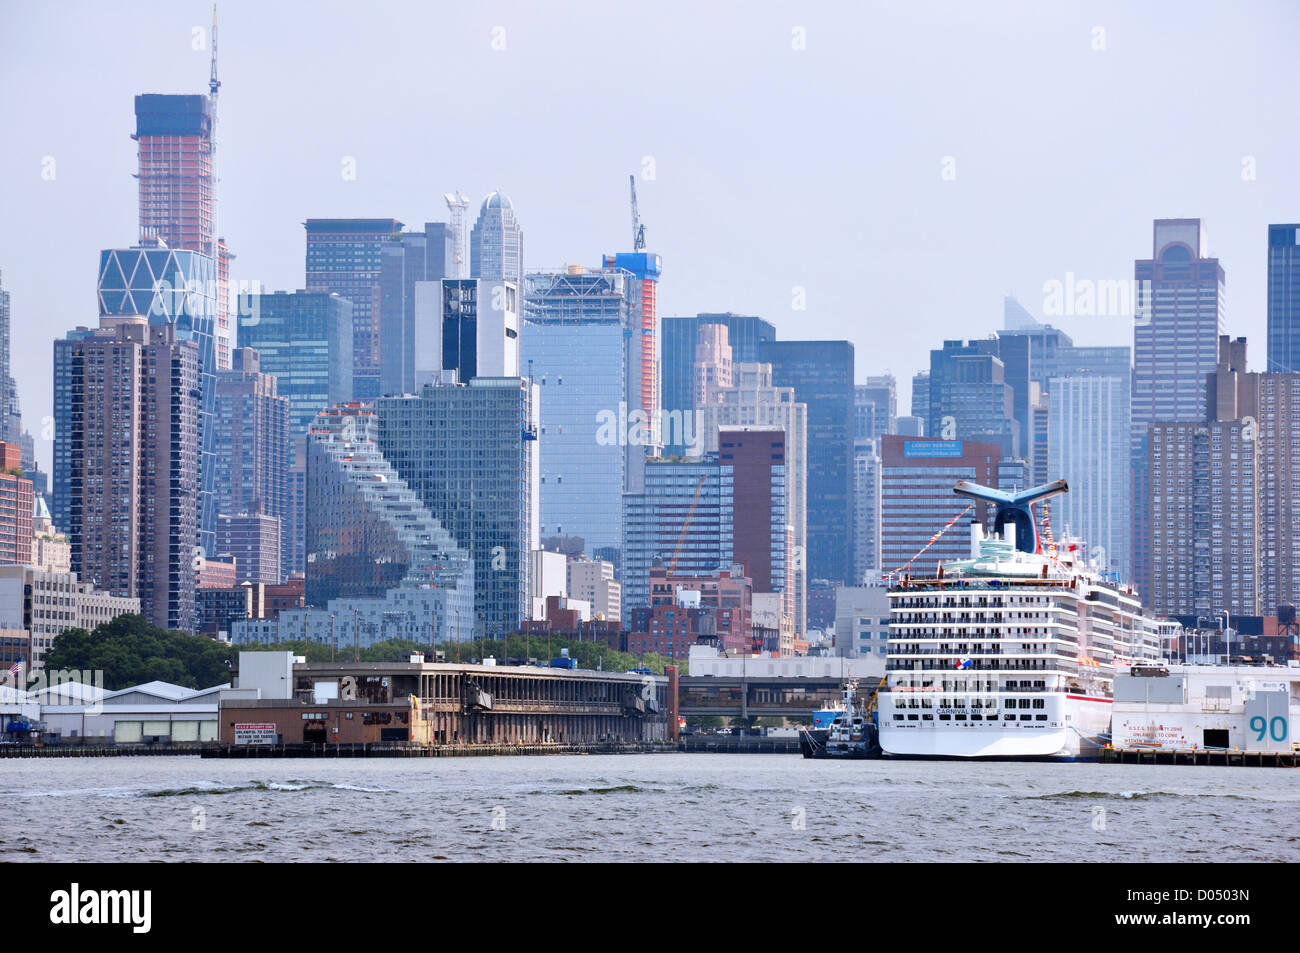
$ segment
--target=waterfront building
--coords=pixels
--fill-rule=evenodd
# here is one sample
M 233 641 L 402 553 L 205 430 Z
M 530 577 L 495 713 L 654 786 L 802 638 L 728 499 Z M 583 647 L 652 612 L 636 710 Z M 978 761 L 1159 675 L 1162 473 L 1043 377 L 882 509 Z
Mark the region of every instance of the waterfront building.
M 836 655 L 848 657 L 875 657 L 883 659 L 888 653 L 890 606 L 887 586 L 880 584 L 878 577 L 875 582 L 861 585 L 840 587 L 835 590 L 835 627 L 834 646 Z
M 352 342 L 349 394 L 359 399 L 373 398 L 380 393 L 381 318 L 383 250 L 403 228 L 403 223 L 391 218 L 367 219 L 307 219 L 306 224 L 306 293 L 337 294 L 350 303 Z M 240 330 L 241 344 L 250 344 Z

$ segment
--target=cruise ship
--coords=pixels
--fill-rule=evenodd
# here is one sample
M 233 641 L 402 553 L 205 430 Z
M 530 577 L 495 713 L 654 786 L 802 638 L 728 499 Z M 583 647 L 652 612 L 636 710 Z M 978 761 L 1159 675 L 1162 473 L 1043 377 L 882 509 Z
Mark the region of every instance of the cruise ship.
M 1017 760 L 1095 760 L 1110 736 L 1114 673 L 1139 662 L 1160 660 L 1161 650 L 1157 622 L 1143 613 L 1137 593 L 1111 576 L 1087 566 L 1079 541 L 1041 539 L 1031 506 L 1068 490 L 1064 480 L 1027 490 L 1011 494 L 963 481 L 953 489 L 960 495 L 998 504 L 992 534 L 985 536 L 981 522 L 972 523 L 972 558 L 941 565 L 933 578 L 897 577 L 889 591 L 891 614 L 885 681 L 879 696 L 879 740 L 886 757 Z

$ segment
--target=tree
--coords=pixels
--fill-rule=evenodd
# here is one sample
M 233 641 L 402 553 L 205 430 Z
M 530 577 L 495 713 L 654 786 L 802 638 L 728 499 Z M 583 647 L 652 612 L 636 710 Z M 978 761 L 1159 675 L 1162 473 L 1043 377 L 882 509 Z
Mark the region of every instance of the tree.
M 57 637 L 45 657 L 46 670 L 102 671 L 104 688 L 111 691 L 153 680 L 166 681 L 196 690 L 229 682 L 234 651 L 230 646 L 203 636 L 162 629 L 148 622 L 141 614 L 126 614 L 101 624 L 91 632 L 78 628 L 67 629 Z

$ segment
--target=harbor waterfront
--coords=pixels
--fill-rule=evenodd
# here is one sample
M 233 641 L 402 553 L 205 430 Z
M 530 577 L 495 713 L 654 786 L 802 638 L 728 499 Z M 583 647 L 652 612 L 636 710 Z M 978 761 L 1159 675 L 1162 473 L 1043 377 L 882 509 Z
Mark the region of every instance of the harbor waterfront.
M 1300 836 L 1294 832 L 1300 789 L 1288 772 L 1220 768 L 1196 771 L 1161 766 L 813 760 L 765 755 L 663 755 L 395 760 L 233 761 L 147 757 L 0 762 L 0 858 L 11 861 L 525 861 L 820 861 L 837 859 L 895 861 L 1300 861 Z

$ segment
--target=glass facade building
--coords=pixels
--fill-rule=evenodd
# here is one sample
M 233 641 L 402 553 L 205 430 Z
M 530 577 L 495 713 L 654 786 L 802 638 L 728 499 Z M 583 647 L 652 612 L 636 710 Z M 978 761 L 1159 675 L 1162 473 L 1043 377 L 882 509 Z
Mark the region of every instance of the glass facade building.
M 427 281 L 434 282 L 453 277 L 454 241 L 447 223 L 426 223 L 423 232 L 405 232 L 395 236 L 381 248 L 380 377 L 380 393 L 387 396 L 416 393 L 414 354 L 415 322 L 415 283 Z
M 853 577 L 855 556 L 852 535 L 844 530 L 851 525 L 854 515 L 853 444 L 854 440 L 854 347 L 848 341 L 772 341 L 759 344 L 759 361 L 772 364 L 774 386 L 794 388 L 794 399 L 807 405 L 807 448 L 806 515 L 807 549 L 804 557 L 808 579 L 826 579 L 843 584 Z
M 531 274 L 525 278 L 525 312 L 522 330 L 522 368 L 539 392 L 540 518 L 541 536 L 578 536 L 584 540 L 586 553 L 621 566 L 622 528 L 622 494 L 630 488 L 628 474 L 646 448 L 629 440 L 628 411 L 637 407 L 634 375 L 629 373 L 624 337 L 636 326 L 630 295 L 631 274 L 618 269 L 573 271 Z
M 1267 373 L 1300 373 L 1300 224 L 1271 224 L 1268 233 Z
M 471 277 L 519 282 L 522 278 L 522 234 L 511 201 L 501 192 L 493 192 L 484 199 L 477 219 L 472 229 L 470 243 Z
M 432 514 L 474 558 L 474 631 L 495 636 L 514 631 L 529 614 L 528 553 L 538 547 L 536 404 L 531 386 L 521 378 L 477 378 L 465 384 L 425 386 L 418 395 L 380 398 L 376 403 L 379 451 Z
M 145 242 L 134 248 L 105 250 L 100 253 L 97 294 L 101 323 L 123 319 L 145 318 L 150 326 L 174 326 L 178 341 L 191 341 L 197 346 L 199 359 L 199 545 L 211 556 L 216 545 L 216 443 L 215 424 L 217 355 L 217 263 L 212 257 L 196 251 L 168 248 L 156 243 Z
M 776 340 L 775 328 L 771 323 L 760 318 L 729 313 L 702 313 L 692 317 L 665 317 L 660 323 L 660 403 L 664 416 L 663 451 L 666 456 L 683 456 L 695 434 L 683 435 L 681 421 L 688 420 L 689 426 L 694 427 L 694 367 L 700 327 L 707 324 L 719 324 L 727 326 L 733 364 L 759 362 L 759 344 Z
M 379 395 L 381 371 L 382 281 L 384 250 L 402 230 L 403 224 L 396 219 L 308 219 L 306 223 L 306 292 L 335 293 L 352 303 L 352 382 L 348 389 L 358 399 L 369 399 Z

